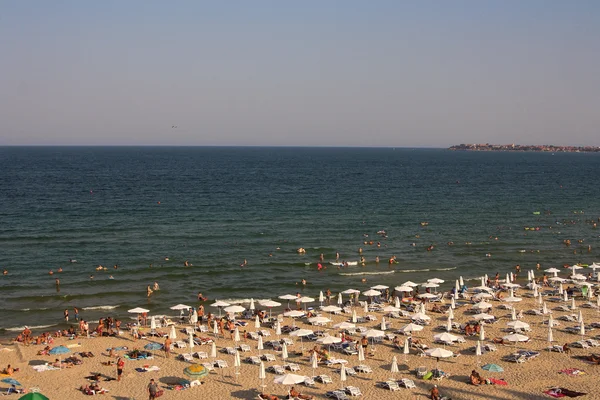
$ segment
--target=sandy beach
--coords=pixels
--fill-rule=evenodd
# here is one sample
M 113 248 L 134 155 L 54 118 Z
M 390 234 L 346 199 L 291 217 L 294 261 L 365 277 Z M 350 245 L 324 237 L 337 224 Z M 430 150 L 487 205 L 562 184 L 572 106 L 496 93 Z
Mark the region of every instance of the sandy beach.
M 355 376 L 348 376 L 346 382 L 340 382 L 339 365 L 329 366 L 319 365 L 315 373 L 329 375 L 334 383 L 328 384 L 316 383 L 314 387 L 295 385 L 304 394 L 324 399 L 327 391 L 351 385 L 359 388 L 365 399 L 412 398 L 426 398 L 434 384 L 438 385 L 441 395 L 454 399 L 537 399 L 552 398 L 542 392 L 556 386 L 587 393 L 587 398 L 596 398 L 598 367 L 578 358 L 600 350 L 593 347 L 586 349 L 572 347 L 570 354 L 548 351 L 548 315 L 523 315 L 522 321 L 529 323 L 532 331 L 524 333 L 530 338 L 529 342 L 503 345 L 496 344 L 497 349 L 478 356 L 471 350 L 477 343 L 478 335 L 464 337 L 466 342 L 447 346 L 433 343 L 433 335 L 446 331 L 438 328 L 447 324 L 447 314 L 431 312 L 432 303 L 427 305 L 431 323 L 413 337 L 431 348 L 439 347 L 447 349 L 460 356 L 440 359 L 438 366 L 449 376 L 438 381 L 417 379 L 415 369 L 422 366 L 430 370 L 435 368 L 437 359 L 419 355 L 417 349 L 412 349 L 407 356 L 387 339 L 375 344 L 374 355 L 359 363 L 357 355 L 346 355 L 332 349 L 332 357 L 348 360 L 347 366 L 368 365 L 373 373 L 359 373 Z M 256 398 L 261 382 L 258 378 L 259 366 L 243 362 L 246 357 L 259 354 L 256 340 L 248 338 L 239 342 L 250 346 L 251 351 L 240 353 L 242 364 L 238 369 L 234 368 L 234 356 L 220 351 L 225 347 L 237 345 L 228 336 L 216 338 L 217 359 L 226 361 L 229 367 L 221 369 L 217 368 L 202 380 L 203 385 L 182 390 L 171 390 L 166 387 L 187 378 L 182 372 L 189 362 L 178 359 L 176 355 L 190 352 L 189 348 L 176 349 L 168 360 L 161 350 L 154 351 L 154 358 L 137 361 L 126 360 L 122 381 L 104 381 L 106 377 L 116 378 L 116 367 L 102 364 L 117 359 L 108 357 L 107 349 L 125 346 L 129 349 L 141 349 L 150 342 L 164 343 L 164 339 L 152 338 L 133 340 L 128 331 L 119 337 L 56 339 L 52 346 L 65 345 L 72 353 L 92 352 L 96 357 L 83 359 L 83 364 L 60 370 L 36 371 L 33 366 L 53 362 L 57 356 L 36 354 L 45 345 L 4 344 L 0 353 L 2 368 L 9 364 L 20 370 L 12 375 L 26 388 L 37 388 L 51 399 L 66 399 L 87 397 L 77 389 L 89 382 L 84 378 L 95 373 L 103 374 L 99 385 L 109 391 L 104 396 L 116 399 L 143 399 L 148 397 L 146 387 L 152 377 L 166 390 L 162 398 L 251 399 Z M 555 308 L 564 305 L 571 308 L 572 301 L 552 302 L 549 295 L 543 297 L 554 319 L 560 324 L 553 329 L 553 344 L 561 345 L 581 340 L 581 335 L 567 332 L 565 328 L 578 326 L 577 322 L 562 321 L 558 318 L 565 315 L 577 316 L 580 310 L 586 325 L 600 321 L 600 314 L 597 309 L 580 307 L 589 300 L 577 297 L 575 310 L 559 311 Z M 511 312 L 500 307 L 505 304 L 514 304 L 517 312 L 541 308 L 529 289 L 519 289 L 518 294 L 523 300 L 517 303 L 507 303 L 490 299 L 493 307 L 489 313 L 500 320 L 484 326 L 485 338 L 481 345 L 492 344 L 491 339 L 506 336 L 507 323 L 511 321 Z M 290 337 L 295 343 L 288 347 L 289 357 L 287 361 L 299 364 L 301 370 L 297 374 L 313 376 L 308 352 L 316 343 L 304 340 L 304 353 L 299 356 L 300 340 Z M 302 328 L 325 331 L 333 336 L 340 332 L 331 325 L 351 319 L 351 314 L 332 315 L 333 322 L 324 327 L 314 327 L 302 319 L 296 319 L 296 325 Z M 414 380 L 416 388 L 411 389 L 403 388 L 394 392 L 378 387 L 376 383 L 389 378 L 396 380 L 406 378 Z M 460 324 L 473 320 L 470 301 L 460 299 L 454 312 L 454 322 Z M 485 378 L 504 379 L 508 385 L 488 385 L 474 386 L 468 383 L 468 376 L 475 369 Z M 265 391 L 284 399 L 289 387 L 273 383 L 275 373 L 266 372 Z M 504 358 L 520 348 L 540 352 L 538 356 L 521 363 L 505 361 Z M 410 317 L 386 318 L 389 334 L 409 323 Z M 370 312 L 377 320 L 356 324 L 368 328 L 380 329 L 384 312 Z M 274 354 L 276 361 L 265 362 L 265 367 L 282 364 L 281 352 L 265 347 L 262 353 Z M 489 363 L 499 364 L 505 372 L 487 372 L 480 367 Z M 177 326 L 177 339 L 189 343 L 184 324 Z M 579 369 L 586 373 L 574 376 L 559 372 L 566 369 Z M 390 368 L 393 356 L 397 357 L 399 372 L 391 373 Z M 204 351 L 210 354 L 211 345 L 194 346 L 193 352 Z M 598 332 L 588 329 L 584 338 L 595 338 Z M 255 331 L 254 320 L 240 330 Z M 268 329 L 271 337 L 264 337 L 265 341 L 277 338 L 273 329 Z M 145 367 L 158 367 L 155 371 L 137 372 Z M 215 339 L 212 329 L 207 333 L 198 334 Z M 292 319 L 285 316 L 283 325 L 292 325 Z M 214 362 L 213 358 L 201 360 L 194 358 L 194 362 Z M 359 316 L 366 315 L 361 307 L 355 307 Z M 352 339 L 360 340 L 360 334 L 355 334 Z M 449 305 L 451 300 L 445 299 L 443 305 Z M 456 329 L 450 333 L 462 336 Z M 407 336 L 399 335 L 402 343 Z M 167 327 L 158 330 L 168 332 Z M 116 354 L 124 355 L 123 349 Z M 318 310 L 318 301 L 313 307 Z

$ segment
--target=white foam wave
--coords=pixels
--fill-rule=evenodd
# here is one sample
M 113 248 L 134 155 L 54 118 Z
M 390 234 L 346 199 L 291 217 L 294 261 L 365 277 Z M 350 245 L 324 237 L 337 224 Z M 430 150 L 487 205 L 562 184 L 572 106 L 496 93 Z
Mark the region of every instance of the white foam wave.
M 245 298 L 247 299 L 220 299 L 218 300 L 223 301 L 230 304 L 249 304 L 251 300 L 250 298 Z M 269 299 L 253 299 L 256 305 L 260 302 L 268 300 L 271 300 Z
M 407 269 L 403 270 L 398 270 L 398 272 L 406 273 L 413 272 L 427 272 L 431 270 L 429 269 Z
M 346 273 L 340 273 L 337 275 L 347 276 L 351 276 L 370 275 L 383 275 L 392 274 L 396 272 L 394 271 L 386 271 L 382 272 L 366 272 Z
M 30 311 L 37 311 L 46 310 L 49 308 L 39 308 L 33 309 L 29 308 L 25 308 L 20 310 L 21 311 L 27 312 Z
M 118 305 L 103 305 L 101 306 L 83 307 L 82 310 L 111 310 L 116 308 L 120 306 Z
M 5 330 L 10 331 L 21 331 L 25 329 L 25 326 L 20 326 L 22 327 L 16 327 L 4 328 Z M 42 329 L 47 328 L 52 326 L 54 325 L 40 325 L 38 326 L 28 326 L 29 329 Z
M 434 269 L 434 271 L 445 271 L 454 270 L 458 268 L 456 267 L 451 267 L 447 268 L 442 268 Z

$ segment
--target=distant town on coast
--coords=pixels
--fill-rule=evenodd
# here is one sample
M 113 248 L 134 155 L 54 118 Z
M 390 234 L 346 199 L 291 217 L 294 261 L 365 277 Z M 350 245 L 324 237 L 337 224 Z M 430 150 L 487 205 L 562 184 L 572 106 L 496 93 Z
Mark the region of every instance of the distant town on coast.
M 487 144 L 464 144 L 454 145 L 449 148 L 451 150 L 480 151 L 520 151 L 543 152 L 600 152 L 600 147 L 594 146 L 566 146 L 544 145 L 522 145 L 508 144 L 502 145 L 485 143 Z

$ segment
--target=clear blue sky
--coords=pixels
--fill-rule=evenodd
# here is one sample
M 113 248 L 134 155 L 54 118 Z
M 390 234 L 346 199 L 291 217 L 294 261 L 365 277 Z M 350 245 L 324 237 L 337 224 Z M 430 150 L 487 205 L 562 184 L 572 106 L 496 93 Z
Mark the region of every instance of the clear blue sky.
M 169 1 L 18 1 L 0 1 L 0 145 L 24 144 L 267 145 L 358 146 L 446 146 L 459 143 L 495 143 L 600 145 L 600 1 L 521 1 L 252 1 L 233 2 Z

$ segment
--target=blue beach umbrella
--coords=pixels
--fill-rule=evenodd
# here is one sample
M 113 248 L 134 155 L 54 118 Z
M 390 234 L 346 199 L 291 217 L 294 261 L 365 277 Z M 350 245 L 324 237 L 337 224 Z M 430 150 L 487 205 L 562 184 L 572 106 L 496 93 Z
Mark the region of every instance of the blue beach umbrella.
M 502 367 L 496 364 L 486 364 L 482 366 L 482 369 L 492 372 L 503 372 L 504 370 Z
M 1 380 L 3 381 L 1 382 L 6 383 L 11 385 L 20 386 L 22 385 L 16 380 L 12 378 L 6 378 Z
M 143 347 L 147 350 L 158 350 L 163 348 L 163 345 L 159 343 L 153 342 L 147 344 Z
M 66 347 L 61 345 L 51 349 L 48 354 L 53 355 L 60 355 L 69 353 L 71 351 Z

